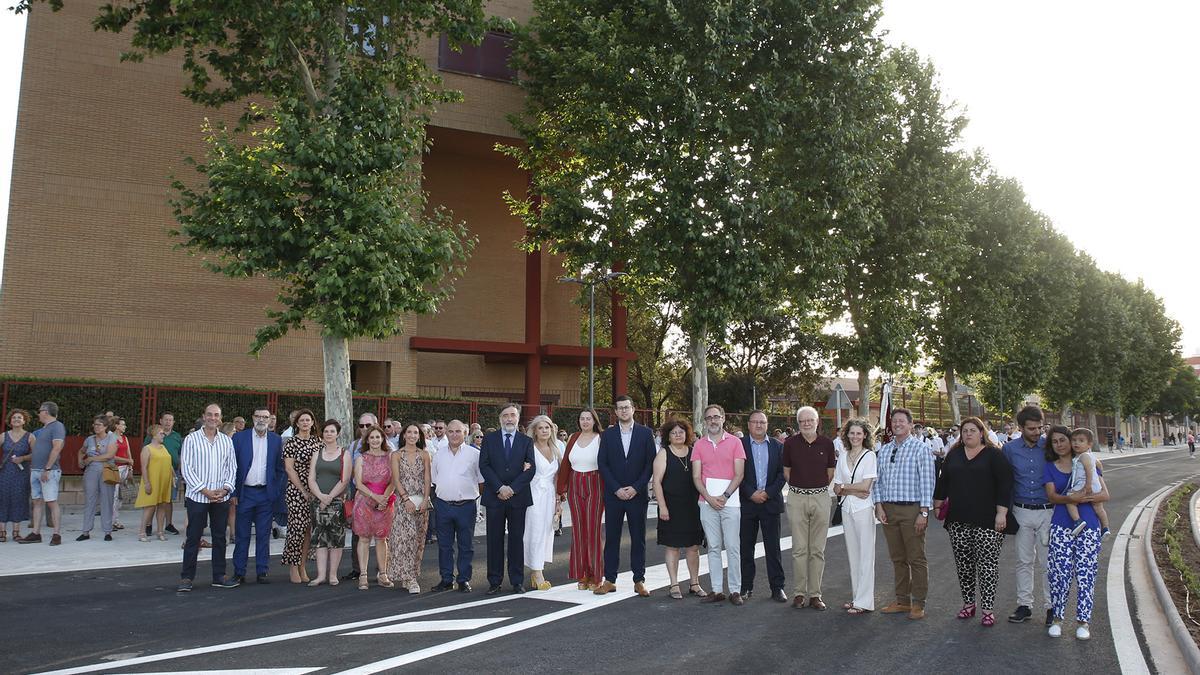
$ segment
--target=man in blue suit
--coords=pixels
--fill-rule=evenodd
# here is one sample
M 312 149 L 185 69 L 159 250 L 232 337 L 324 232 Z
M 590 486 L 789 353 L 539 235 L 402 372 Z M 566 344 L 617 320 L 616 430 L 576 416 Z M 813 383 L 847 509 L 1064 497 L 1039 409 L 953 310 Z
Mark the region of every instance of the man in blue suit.
M 269 583 L 267 576 L 269 570 L 271 525 L 274 504 L 283 492 L 287 482 L 283 462 L 281 437 L 269 430 L 270 411 L 264 407 L 253 411 L 253 427 L 235 433 L 232 438 L 237 466 L 233 504 L 236 508 L 235 546 L 233 556 L 235 579 L 238 583 L 244 582 L 249 552 L 251 523 L 255 530 L 257 583 Z
M 484 437 L 480 451 L 479 470 L 484 479 L 484 490 L 480 498 L 486 510 L 487 565 L 488 595 L 499 594 L 503 580 L 505 557 L 505 530 L 507 525 L 508 565 L 509 578 L 514 593 L 524 593 L 523 579 L 524 559 L 523 540 L 526 510 L 533 503 L 530 485 L 535 469 L 532 439 L 517 430 L 521 408 L 515 404 L 507 404 L 499 414 L 500 428 Z
M 615 398 L 614 403 L 618 424 L 602 431 L 598 455 L 599 470 L 604 484 L 605 506 L 604 581 L 593 592 L 600 595 L 615 591 L 623 524 L 627 518 L 631 544 L 630 558 L 635 591 L 639 596 L 647 597 L 651 594 L 645 587 L 645 535 L 648 500 L 648 485 L 656 452 L 652 430 L 633 421 L 634 405 L 630 396 L 622 395 Z
M 741 439 L 746 456 L 743 480 L 740 485 L 741 516 L 740 535 L 742 598 L 751 599 L 756 571 L 754 550 L 760 526 L 766 555 L 767 574 L 772 599 L 782 603 L 788 600 L 784 587 L 785 581 L 780 549 L 781 515 L 784 509 L 782 490 L 785 483 L 782 464 L 782 443 L 767 435 L 768 419 L 764 412 L 756 410 L 750 414 L 747 424 L 749 434 Z

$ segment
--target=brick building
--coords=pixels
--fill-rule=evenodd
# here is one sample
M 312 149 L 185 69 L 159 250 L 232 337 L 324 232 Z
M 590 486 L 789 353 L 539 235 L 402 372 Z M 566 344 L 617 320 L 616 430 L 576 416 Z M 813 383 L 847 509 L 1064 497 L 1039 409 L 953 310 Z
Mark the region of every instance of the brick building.
M 297 332 L 268 347 L 258 359 L 246 355 L 255 329 L 265 323 L 264 308 L 274 303 L 274 288 L 261 280 L 231 280 L 204 270 L 199 260 L 173 248 L 169 177 L 194 175 L 181 159 L 204 154 L 200 126 L 205 116 L 233 115 L 197 107 L 178 94 L 185 83 L 179 58 L 163 57 L 121 64 L 118 57 L 129 36 L 92 31 L 97 3 L 69 3 L 57 14 L 39 8 L 29 16 L 20 95 L 3 281 L 0 290 L 0 373 L 21 376 L 86 378 L 281 389 L 321 389 L 321 346 L 317 331 Z M 505 36 L 491 35 L 482 47 L 455 54 L 433 39 L 420 48 L 428 63 L 440 70 L 447 86 L 463 91 L 466 102 L 439 110 L 429 130 L 434 149 L 423 160 L 425 184 L 433 203 L 445 205 L 466 223 L 479 242 L 453 297 L 436 316 L 405 317 L 403 335 L 386 341 L 357 341 L 350 345 L 355 390 L 397 394 L 520 396 L 529 404 L 578 397 L 578 368 L 586 362 L 586 346 L 580 346 L 580 312 L 571 302 L 579 287 L 555 282 L 562 273 L 560 262 L 548 255 L 523 253 L 513 246 L 524 230 L 500 199 L 505 189 L 520 194 L 528 180 L 512 161 L 494 152 L 494 144 L 515 136 L 505 116 L 520 109 L 522 95 L 507 72 Z M 524 21 L 531 10 L 529 0 L 495 0 L 487 5 L 490 13 Z M 598 362 L 615 362 L 622 375 L 628 354 L 620 338 L 616 347 L 598 350 Z

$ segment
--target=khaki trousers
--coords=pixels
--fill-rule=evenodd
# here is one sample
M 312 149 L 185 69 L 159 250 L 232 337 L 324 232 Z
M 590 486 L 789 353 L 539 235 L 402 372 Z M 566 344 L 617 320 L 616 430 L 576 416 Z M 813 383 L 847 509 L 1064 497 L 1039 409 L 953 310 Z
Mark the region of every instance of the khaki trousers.
M 792 537 L 794 596 L 804 596 L 808 598 L 820 598 L 822 594 L 821 587 L 825 561 L 825 551 L 831 512 L 832 501 L 828 491 L 813 495 L 789 493 L 786 506 Z
M 900 604 L 924 608 L 928 589 L 928 566 L 925 550 L 925 533 L 916 534 L 915 525 L 920 509 L 919 505 L 899 505 L 886 503 L 882 505 L 887 522 L 882 528 L 894 569 L 896 601 Z

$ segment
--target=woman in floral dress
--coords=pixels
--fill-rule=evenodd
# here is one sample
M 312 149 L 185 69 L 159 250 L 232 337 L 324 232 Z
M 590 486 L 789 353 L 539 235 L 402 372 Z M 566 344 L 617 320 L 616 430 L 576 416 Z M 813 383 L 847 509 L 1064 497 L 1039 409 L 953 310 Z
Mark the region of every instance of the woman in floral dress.
M 303 409 L 297 412 L 295 427 L 297 432 L 286 440 L 283 450 L 284 464 L 288 482 L 285 494 L 288 516 L 287 534 L 281 560 L 283 564 L 289 566 L 291 583 L 306 583 L 310 580 L 306 568 L 313 525 L 311 505 L 312 496 L 307 485 L 307 478 L 314 453 L 320 451 L 323 442 L 314 434 L 315 416 L 311 410 Z
M 388 565 L 388 547 L 387 540 L 393 518 L 395 497 L 388 449 L 383 429 L 376 425 L 367 430 L 364 450 L 355 462 L 354 475 L 356 490 L 352 521 L 353 532 L 359 537 L 357 551 L 360 572 L 358 589 L 365 591 L 368 587 L 368 568 L 370 545 L 374 539 L 377 562 L 377 583 L 384 588 L 393 588 L 394 584 L 387 573 Z
M 392 484 L 400 504 L 396 508 L 388 538 L 389 560 L 388 575 L 413 594 L 420 593 L 418 581 L 427 532 L 430 488 L 430 461 L 425 449 L 425 439 L 418 423 L 409 423 L 404 428 L 401 436 L 404 446 L 391 454 Z

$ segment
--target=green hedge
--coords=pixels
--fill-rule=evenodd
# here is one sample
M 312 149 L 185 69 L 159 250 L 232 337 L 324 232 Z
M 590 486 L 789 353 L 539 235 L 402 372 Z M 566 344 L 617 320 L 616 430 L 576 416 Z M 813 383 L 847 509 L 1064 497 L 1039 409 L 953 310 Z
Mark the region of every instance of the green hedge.
M 92 421 L 95 416 L 110 410 L 119 416 L 126 418 L 129 433 L 136 433 L 140 424 L 141 409 L 144 387 L 115 387 L 108 385 L 65 385 L 58 383 L 8 384 L 8 410 L 21 407 L 34 415 L 33 426 L 39 426 L 35 414 L 42 402 L 53 401 L 59 406 L 59 419 L 71 435 L 89 435 L 92 430 Z
M 388 398 L 388 416 L 405 423 L 412 422 L 423 423 L 430 420 L 439 419 L 448 422 L 453 419 L 457 419 L 469 425 L 471 404 L 467 402 L 429 401 L 419 401 L 395 399 Z
M 255 408 L 267 404 L 267 394 L 228 390 L 159 389 L 157 401 L 153 415 L 155 421 L 163 412 L 172 412 L 175 417 L 177 429 L 189 429 L 193 427 L 196 420 L 201 418 L 205 407 L 213 402 L 221 406 L 223 421 L 229 422 L 238 416 L 244 417 L 249 425 Z

